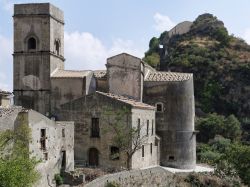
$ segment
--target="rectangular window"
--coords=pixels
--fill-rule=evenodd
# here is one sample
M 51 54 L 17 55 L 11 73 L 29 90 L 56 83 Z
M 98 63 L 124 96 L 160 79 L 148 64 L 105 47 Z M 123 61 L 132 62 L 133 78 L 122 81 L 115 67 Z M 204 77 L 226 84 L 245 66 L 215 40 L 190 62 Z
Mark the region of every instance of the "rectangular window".
M 46 149 L 46 129 L 41 129 L 40 134 L 40 140 L 41 148 L 44 152 Z
M 140 122 L 140 118 L 138 118 L 137 129 L 138 133 L 138 137 L 140 137 L 140 127 L 141 129 Z
M 99 118 L 92 118 L 91 129 L 91 137 L 100 137 L 100 133 L 99 135 L 100 132 L 99 123 Z
M 147 120 L 147 137 L 149 134 L 149 120 Z
M 62 137 L 65 137 L 65 129 L 62 129 Z
M 114 146 L 111 146 L 110 149 L 110 159 L 113 160 L 119 160 L 120 152 L 119 153 L 119 148 Z
M 142 157 L 144 157 L 144 145 L 142 145 Z
M 175 160 L 174 156 L 169 156 L 169 161 L 174 161 Z
M 2 96 L 0 96 L 0 107 L 2 104 Z
M 153 149 L 152 151 L 153 147 L 151 146 L 153 146 L 151 142 L 150 147 L 150 152 L 152 156 L 152 153 Z
M 154 120 L 152 120 L 152 128 L 151 131 L 152 129 L 151 134 L 152 136 L 154 133 Z
M 44 160 L 48 160 L 48 153 L 46 153 L 48 152 L 44 153 Z

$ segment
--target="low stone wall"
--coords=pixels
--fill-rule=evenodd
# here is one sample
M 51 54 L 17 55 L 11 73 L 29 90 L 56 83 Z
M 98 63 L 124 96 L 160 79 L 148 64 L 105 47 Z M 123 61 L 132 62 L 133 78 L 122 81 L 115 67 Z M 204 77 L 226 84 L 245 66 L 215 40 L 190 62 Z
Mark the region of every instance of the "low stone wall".
M 175 187 L 176 185 L 175 175 L 173 173 L 169 172 L 164 169 L 160 167 L 153 167 L 155 168 L 150 168 L 141 170 L 139 169 L 137 170 L 125 171 L 113 174 L 103 176 L 85 185 L 87 187 L 105 187 L 105 185 L 109 182 L 114 182 L 118 184 L 122 187 L 137 187 L 135 186 L 141 187 L 139 186 L 148 187 L 167 187 L 165 186 L 171 187 Z

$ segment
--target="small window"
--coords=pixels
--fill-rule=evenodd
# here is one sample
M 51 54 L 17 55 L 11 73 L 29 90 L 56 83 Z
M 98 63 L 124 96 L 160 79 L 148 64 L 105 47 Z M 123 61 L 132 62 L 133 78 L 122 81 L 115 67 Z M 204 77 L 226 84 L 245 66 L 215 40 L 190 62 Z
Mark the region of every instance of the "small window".
M 175 157 L 174 159 L 174 156 L 169 156 L 169 161 L 174 161 Z
M 152 142 L 150 145 L 150 152 L 152 156 L 153 147 Z
M 55 47 L 56 55 L 59 55 L 60 53 L 60 42 L 59 41 L 55 41 Z
M 65 129 L 63 127 L 62 132 L 62 137 L 65 137 Z
M 40 136 L 40 142 L 41 148 L 44 152 L 46 149 L 46 129 L 41 129 Z
M 137 125 L 138 137 L 140 137 L 140 133 L 141 127 L 140 122 L 140 118 L 138 118 Z
M 147 120 L 147 137 L 149 133 L 149 120 Z
M 144 145 L 142 145 L 142 157 L 144 157 Z
M 163 104 L 161 103 L 156 103 L 156 111 L 159 112 L 163 112 Z
M 92 118 L 91 131 L 91 137 L 100 137 L 100 133 L 99 135 L 100 132 L 99 125 L 99 118 Z
M 44 153 L 44 160 L 46 160 L 47 162 L 48 158 L 48 153 L 46 153 L 48 152 Z
M 0 96 L 0 107 L 2 104 L 2 96 Z
M 110 159 L 113 160 L 119 160 L 120 152 L 119 153 L 119 148 L 114 146 L 111 146 L 110 149 Z
M 152 122 L 151 135 L 155 134 L 154 133 L 154 120 L 152 118 Z
M 32 37 L 28 39 L 28 50 L 32 50 L 36 49 L 36 39 Z

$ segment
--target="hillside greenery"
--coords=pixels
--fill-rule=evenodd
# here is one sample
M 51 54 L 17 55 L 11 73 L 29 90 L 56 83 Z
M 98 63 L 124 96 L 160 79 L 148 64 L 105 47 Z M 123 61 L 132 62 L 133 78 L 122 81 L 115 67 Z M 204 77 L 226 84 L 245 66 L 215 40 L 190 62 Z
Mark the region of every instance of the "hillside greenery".
M 207 163 L 216 167 L 219 174 L 223 175 L 224 177 L 228 176 L 237 180 L 237 175 L 246 185 L 250 185 L 250 101 L 250 47 L 244 40 L 228 34 L 223 22 L 211 14 L 206 13 L 197 17 L 190 29 L 187 33 L 180 35 L 176 35 L 169 37 L 168 31 L 163 32 L 159 37 L 153 37 L 149 43 L 149 49 L 145 54 L 144 61 L 150 65 L 161 71 L 187 72 L 193 73 L 194 77 L 195 100 L 196 106 L 196 128 L 199 132 L 197 135 L 197 154 L 198 162 Z

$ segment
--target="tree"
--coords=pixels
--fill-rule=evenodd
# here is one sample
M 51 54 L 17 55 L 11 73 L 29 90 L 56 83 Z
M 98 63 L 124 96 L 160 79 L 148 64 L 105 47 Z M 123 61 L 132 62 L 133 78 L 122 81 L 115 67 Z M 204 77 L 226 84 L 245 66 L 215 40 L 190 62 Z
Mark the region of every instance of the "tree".
M 211 114 L 210 114 L 203 118 L 198 119 L 196 123 L 196 129 L 199 130 L 199 134 L 197 136 L 197 140 L 201 142 L 207 143 L 210 139 L 214 139 L 215 135 L 220 135 L 231 140 L 236 140 L 240 139 L 241 135 L 241 132 L 240 123 L 237 118 L 233 115 L 228 116 L 227 118 L 222 115 L 219 115 L 215 113 Z
M 142 145 L 146 142 L 146 135 L 142 135 L 141 131 L 143 127 L 143 125 L 138 126 L 134 128 L 130 122 L 129 116 L 130 117 L 132 116 L 131 115 L 128 109 L 124 107 L 123 109 L 118 110 L 114 111 L 109 108 L 106 109 L 105 116 L 107 117 L 106 121 L 107 123 L 107 127 L 104 131 L 113 133 L 112 141 L 114 145 L 118 147 L 120 152 L 122 152 L 126 154 L 126 166 L 128 170 L 131 169 L 131 165 L 130 165 L 132 157 L 137 150 L 141 149 Z M 125 123 L 123 122 L 126 121 Z
M 0 187 L 31 187 L 39 179 L 39 175 L 35 168 L 38 162 L 35 158 L 29 158 L 29 151 L 28 144 L 31 137 L 30 133 L 30 129 L 27 125 L 21 124 L 13 131 L 11 130 L 7 130 L 0 133 Z

